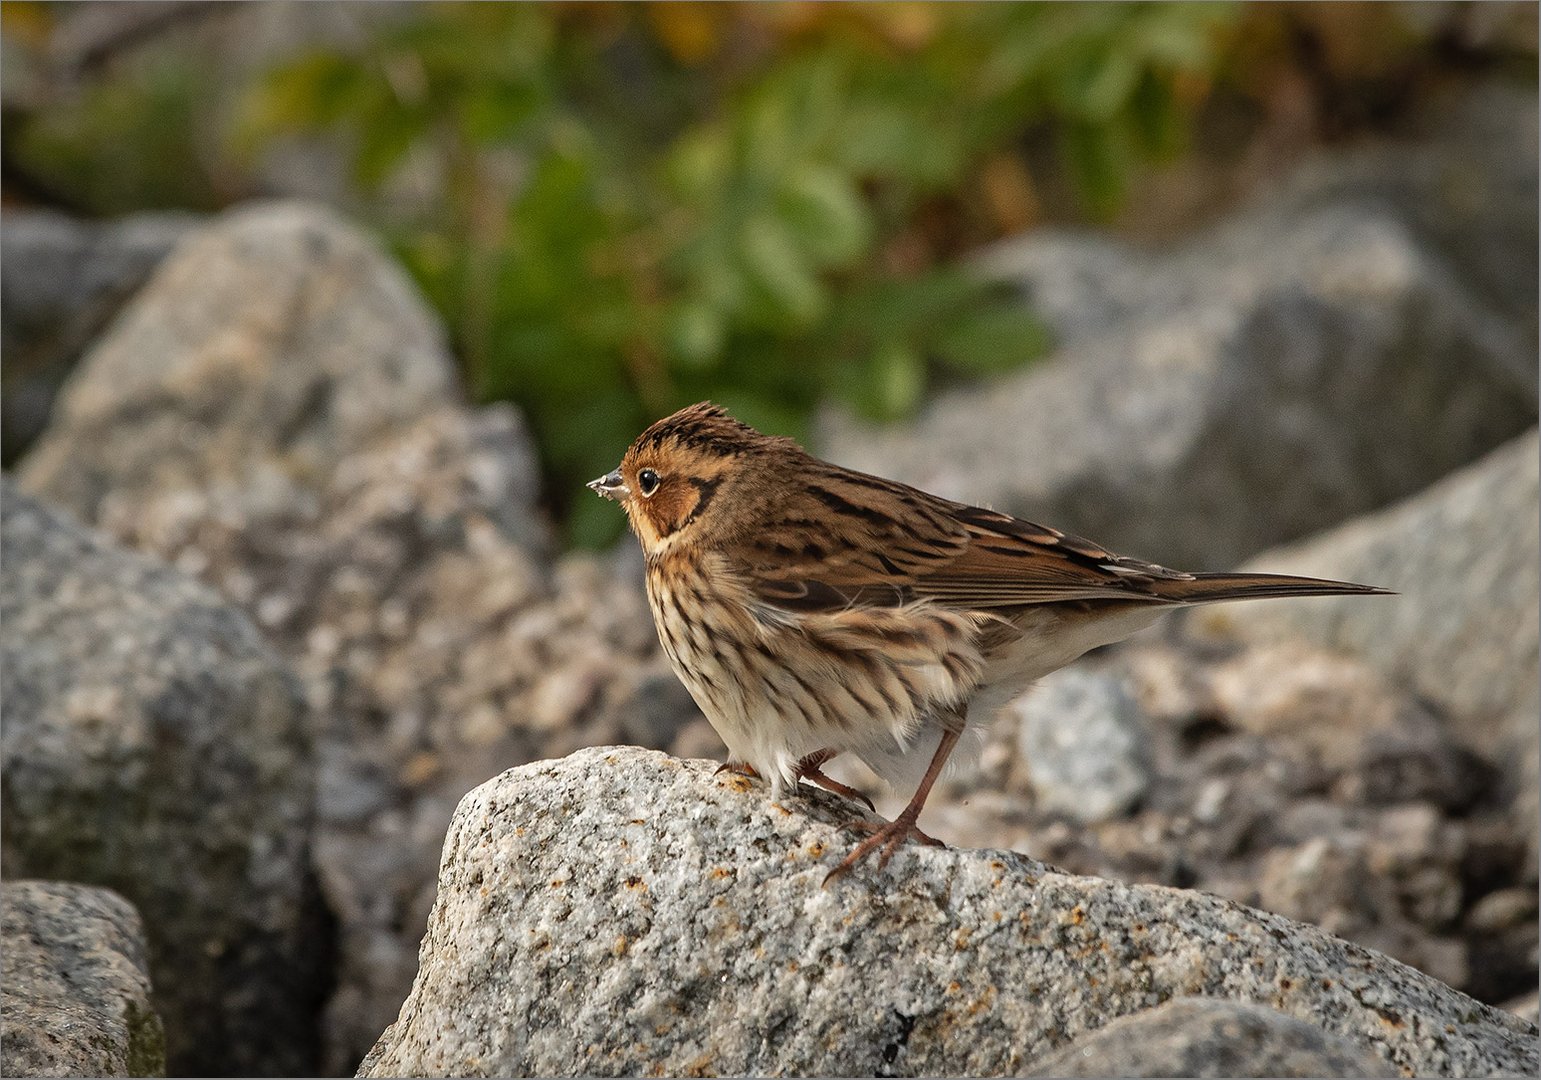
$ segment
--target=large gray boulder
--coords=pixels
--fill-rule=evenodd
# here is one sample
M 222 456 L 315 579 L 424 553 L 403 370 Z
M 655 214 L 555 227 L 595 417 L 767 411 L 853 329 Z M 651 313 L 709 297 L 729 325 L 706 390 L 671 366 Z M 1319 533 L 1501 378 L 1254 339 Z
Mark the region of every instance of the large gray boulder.
M 0 686 L 6 706 L 3 736 L 3 874 L 62 879 L 109 886 L 129 898 L 146 918 L 156 1007 L 165 1021 L 171 1068 L 193 1074 L 293 1074 L 310 1069 L 316 1054 L 315 1014 L 324 985 L 328 935 L 309 863 L 314 779 L 311 742 L 299 683 L 246 617 L 205 587 L 164 565 L 125 551 L 17 491 L 6 481 L 0 491 Z
M 189 235 L 160 266 L 62 391 L 50 427 L 27 457 L 22 483 L 92 523 L 108 495 L 131 504 L 146 492 L 245 477 L 259 464 L 275 460 L 297 475 L 324 468 L 336 458 L 455 399 L 453 371 L 439 326 L 405 275 L 364 234 L 327 211 L 297 202 L 244 207 Z
M 1041 364 L 989 384 L 944 392 L 910 424 L 881 430 L 833 416 L 823 426 L 820 447 L 838 462 L 1078 532 L 1120 550 L 1190 569 L 1225 569 L 1266 547 L 1295 539 L 1411 494 L 1533 425 L 1536 415 L 1536 111 L 1533 91 L 1515 107 L 1503 99 L 1454 131 L 1478 131 L 1508 152 L 1491 176 L 1467 134 L 1322 160 L 1210 230 L 1166 251 L 1143 251 L 1097 235 L 1045 230 L 1002 244 L 982 258 L 982 271 L 1015 284 L 1055 331 L 1060 348 Z
M 1304 926 L 1204 894 L 1068 876 L 1010 852 L 906 848 L 884 872 L 868 864 L 826 888 L 820 882 L 855 840 L 840 827 L 854 806 L 818 791 L 772 803 L 763 784 L 653 752 L 604 747 L 510 770 L 463 799 L 446 839 L 436 902 L 412 993 L 361 1069 L 361 1075 L 689 1074 L 994 1075 L 1019 1073 L 1057 1049 L 1118 1018 L 1183 995 L 1263 1004 L 1364 1048 L 1389 1066 L 1424 1075 L 1531 1074 L 1538 1066 L 1535 1027 L 1387 958 Z
M 511 406 L 469 410 L 451 392 L 450 364 L 434 320 L 394 266 L 349 226 L 323 211 L 282 203 L 236 211 L 191 236 L 74 375 L 59 422 L 22 468 L 22 486 L 75 508 L 108 533 L 197 577 L 247 613 L 293 666 L 312 706 L 318 777 L 315 865 L 338 928 L 334 991 L 326 1009 L 322 1070 L 349 1072 L 396 1013 L 415 973 L 445 829 L 460 796 L 504 767 L 598 742 L 669 738 L 694 703 L 656 689 L 664 670 L 641 592 L 591 558 L 551 563 L 552 532 L 539 510 L 539 473 L 527 428 Z
M 1178 998 L 1152 1009 L 1118 1019 L 1034 1064 L 1027 1076 L 1061 1077 L 1391 1077 L 1399 1073 L 1359 1045 L 1268 1007 L 1206 998 Z
M 517 412 L 506 405 L 472 412 L 460 402 L 443 333 L 418 291 L 372 241 L 328 210 L 278 202 L 232 211 L 188 236 L 72 376 L 53 426 L 21 467 L 22 488 L 65 506 L 135 549 L 153 553 L 213 587 L 252 619 L 295 667 L 312 706 L 319 789 L 315 854 L 322 888 L 339 924 L 336 990 L 328 1009 L 324 1070 L 349 1071 L 396 1010 L 411 981 L 445 827 L 458 797 L 502 767 L 576 746 L 587 730 L 574 719 L 604 714 L 612 691 L 623 694 L 636 660 L 653 650 L 641 598 L 607 604 L 602 580 L 566 595 L 547 564 L 551 531 L 538 510 L 539 476 L 529 436 Z
M 1305 638 L 1363 658 L 1441 706 L 1452 719 L 1450 730 L 1459 740 L 1501 767 L 1506 790 L 1530 839 L 1534 874 L 1541 733 L 1536 720 L 1541 704 L 1541 681 L 1535 660 L 1541 647 L 1541 574 L 1536 557 L 1541 544 L 1541 441 L 1533 430 L 1412 499 L 1291 547 L 1260 555 L 1255 565 L 1282 572 L 1302 572 L 1374 583 L 1402 594 L 1359 605 L 1333 598 L 1251 605 L 1195 613 L 1194 626 L 1204 632 L 1262 642 Z
M 671 736 L 668 713 L 694 704 L 656 690 L 661 677 L 679 685 L 662 666 L 644 597 L 594 558 L 572 557 L 553 567 L 546 555 L 546 526 L 532 506 L 538 486 L 523 426 L 512 409 L 442 409 L 342 459 L 311 482 L 263 467 L 247 482 L 149 493 L 132 506 L 107 499 L 100 524 L 114 535 L 196 574 L 246 611 L 294 665 L 321 721 L 315 861 L 326 897 L 339 922 L 336 988 L 327 1010 L 324 1071 L 351 1071 L 398 1010 L 415 974 L 446 828 L 460 796 L 505 767 L 591 744 Z
M 5 979 L 0 994 L 0 1051 L 7 1076 L 164 1076 L 167 1069 L 162 1025 L 153 1008 L 144 931 L 139 915 L 128 901 L 108 890 L 81 885 L 36 881 L 12 881 L 0 887 L 1 937 L 5 951 Z
M 1280 211 L 1348 201 L 1383 207 L 1407 222 L 1451 264 L 1458 276 L 1515 324 L 1536 345 L 1539 286 L 1536 253 L 1538 226 L 1538 147 L 1541 137 L 1536 87 L 1523 80 L 1495 79 L 1453 90 L 1430 102 L 1417 139 L 1373 140 L 1349 150 L 1321 155 L 1283 179 L 1276 193 Z M 1535 21 L 1517 7 L 1518 25 L 1529 22 L 1528 34 L 1535 35 Z

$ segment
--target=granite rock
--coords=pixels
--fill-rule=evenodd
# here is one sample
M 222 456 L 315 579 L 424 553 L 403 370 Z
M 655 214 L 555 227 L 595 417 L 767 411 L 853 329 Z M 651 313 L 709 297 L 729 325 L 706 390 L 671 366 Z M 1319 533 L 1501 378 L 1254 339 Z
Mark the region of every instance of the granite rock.
M 1538 1065 L 1535 1027 L 1386 957 L 1289 920 L 1200 893 L 1069 876 L 1012 853 L 907 847 L 884 872 L 869 864 L 825 888 L 820 883 L 855 839 L 838 825 L 852 814 L 852 804 L 812 790 L 772 803 L 763 784 L 653 752 L 604 747 L 510 770 L 467 795 L 458 808 L 445 843 L 438 893 L 412 994 L 361 1068 L 360 1075 L 679 1074 L 1013 1075 L 1093 1030 L 1176 997 L 1205 996 L 1267 1006 L 1363 1048 L 1387 1066 L 1425 1075 L 1533 1074 Z
M 1167 250 L 1143 250 L 1092 234 L 1044 229 L 1004 242 L 980 259 L 982 273 L 1015 283 L 1058 336 L 1058 351 L 1036 366 L 986 385 L 947 390 L 909 424 L 879 430 L 832 413 L 823 424 L 818 446 L 831 460 L 1086 535 L 1119 551 L 1189 569 L 1228 569 L 1249 556 L 1410 495 L 1533 425 L 1536 413 L 1536 96 L 1495 91 L 1424 140 L 1323 157 L 1216 225 Z M 1476 146 L 1513 148 L 1501 164 Z
M 6 480 L 0 498 L 0 679 L 5 705 L 3 780 L 3 874 L 108 885 L 130 899 L 146 919 L 155 1006 L 164 1021 L 171 1069 L 192 1073 L 289 1074 L 310 1069 L 316 1060 L 316 1010 L 325 987 L 328 934 L 310 863 L 314 770 L 309 727 L 299 682 L 246 617 L 208 589 L 160 563 L 123 550 L 14 489 Z
M 1195 629 L 1214 635 L 1268 642 L 1304 638 L 1357 657 L 1420 693 L 1452 717 L 1450 729 L 1460 741 L 1500 767 L 1504 791 L 1530 840 L 1534 873 L 1541 732 L 1536 722 L 1541 694 L 1536 658 L 1541 647 L 1541 576 L 1536 557 L 1541 538 L 1541 443 L 1533 430 L 1409 500 L 1296 545 L 1259 556 L 1255 565 L 1279 572 L 1302 572 L 1372 582 L 1402 594 L 1360 606 L 1333 598 L 1232 607 L 1196 613 Z
M 165 1044 L 161 1023 L 153 1008 L 144 930 L 138 912 L 117 893 L 89 886 L 41 881 L 11 881 L 0 887 L 5 978 L 0 997 L 0 1049 L 7 1076 L 165 1076 Z
M 1077 1077 L 1391 1077 L 1400 1073 L 1349 1040 L 1328 1034 L 1312 1024 L 1264 1006 L 1204 998 L 1176 998 L 1152 1009 L 1120 1018 L 1032 1065 L 1026 1076 Z
M 94 523 L 106 497 L 131 505 L 146 493 L 246 477 L 258 463 L 275 461 L 297 475 L 325 468 L 339 456 L 456 399 L 453 370 L 439 325 L 405 275 L 362 233 L 327 211 L 301 203 L 270 203 L 241 208 L 188 235 L 164 261 L 69 380 L 56 406 L 54 420 L 22 465 L 23 485 Z
M 1538 230 L 1538 145 L 1541 131 L 1536 90 L 1520 81 L 1491 79 L 1433 96 L 1414 139 L 1375 139 L 1357 147 L 1321 155 L 1283 178 L 1274 195 L 1280 214 L 1296 213 L 1309 207 L 1348 201 L 1384 207 L 1406 222 L 1450 263 L 1454 271 L 1526 335 L 1534 352 L 1537 337 L 1538 289 L 1541 285 L 1535 253 Z M 1536 23 L 1519 7 L 1510 10 L 1533 36 Z

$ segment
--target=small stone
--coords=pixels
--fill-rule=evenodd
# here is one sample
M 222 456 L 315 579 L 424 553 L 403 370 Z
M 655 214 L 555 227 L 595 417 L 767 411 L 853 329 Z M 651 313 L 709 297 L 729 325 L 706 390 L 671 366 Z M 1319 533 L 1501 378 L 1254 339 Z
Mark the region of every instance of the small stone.
M 0 998 L 0 1050 L 7 1076 L 165 1076 L 166 1066 L 164 1032 L 153 1007 L 144 930 L 139 914 L 128 901 L 113 891 L 81 885 L 36 881 L 10 881 L 0 888 L 6 978 Z
M 1139 801 L 1151 784 L 1141 713 L 1118 678 L 1073 667 L 1050 674 L 1009 708 L 1016 721 L 1018 755 L 1025 766 L 1036 801 L 1046 811 L 1063 814 L 1079 822 L 1097 822 L 1122 815 Z
M 1493 891 L 1480 899 L 1467 913 L 1466 922 L 1469 928 L 1482 933 L 1497 934 L 1521 925 L 1534 924 L 1539 906 L 1535 889 L 1520 887 L 1512 887 Z

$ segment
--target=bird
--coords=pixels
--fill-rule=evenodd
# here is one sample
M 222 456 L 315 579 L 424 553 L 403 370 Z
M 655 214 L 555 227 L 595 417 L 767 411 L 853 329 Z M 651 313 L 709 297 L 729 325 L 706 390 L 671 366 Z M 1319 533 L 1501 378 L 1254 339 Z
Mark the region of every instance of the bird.
M 618 467 L 586 486 L 621 505 L 644 554 L 647 598 L 664 654 L 729 751 L 724 768 L 768 779 L 773 800 L 806 781 L 873 806 L 869 797 L 823 772 L 841 753 L 855 756 L 891 785 L 914 794 L 892 822 L 850 821 L 850 828 L 867 834 L 825 878 L 826 885 L 878 850 L 880 871 L 907 841 L 941 846 L 917 825 L 928 795 L 965 733 L 979 731 L 1005 705 L 1037 680 L 1096 648 L 1125 639 L 1177 608 L 1220 601 L 1343 594 L 1386 595 L 1389 590 L 1333 580 L 1260 573 L 1189 573 L 1114 553 L 1082 537 L 819 460 L 790 438 L 762 434 L 711 402 L 698 402 L 652 424 L 626 449 Z

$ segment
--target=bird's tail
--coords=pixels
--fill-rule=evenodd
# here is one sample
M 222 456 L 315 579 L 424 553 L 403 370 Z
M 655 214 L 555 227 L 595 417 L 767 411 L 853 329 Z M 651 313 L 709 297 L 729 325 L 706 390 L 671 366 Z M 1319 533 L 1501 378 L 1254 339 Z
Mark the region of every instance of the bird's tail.
M 1174 603 L 1203 603 L 1238 600 L 1336 595 L 1395 595 L 1393 591 L 1377 587 L 1333 580 L 1272 574 L 1230 573 L 1201 573 L 1187 578 L 1159 580 L 1146 587 L 1151 594 Z

